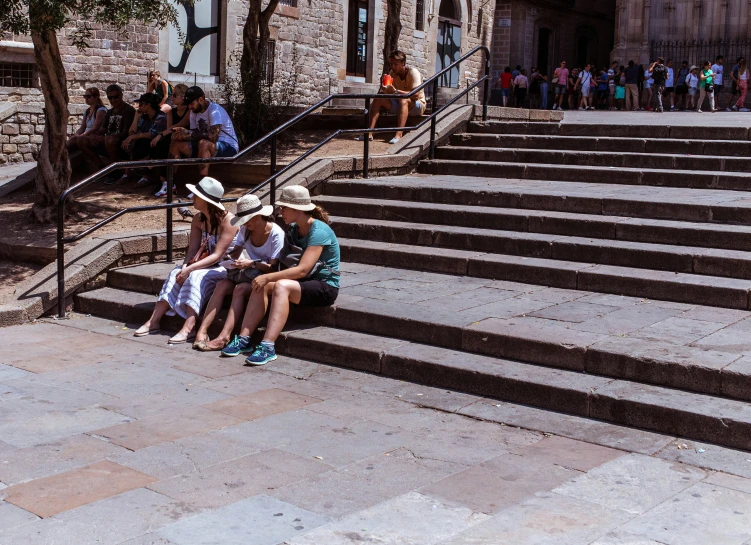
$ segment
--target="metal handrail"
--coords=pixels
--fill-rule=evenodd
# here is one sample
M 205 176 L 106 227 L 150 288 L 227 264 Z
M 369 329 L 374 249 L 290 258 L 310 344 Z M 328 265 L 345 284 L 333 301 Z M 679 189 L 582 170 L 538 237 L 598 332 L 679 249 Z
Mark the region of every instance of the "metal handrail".
M 244 195 L 256 192 L 270 185 L 270 203 L 275 204 L 277 178 L 307 158 L 333 139 L 343 134 L 363 134 L 400 131 L 408 132 L 420 129 L 427 123 L 431 123 L 429 158 L 434 160 L 437 115 L 484 82 L 483 103 L 483 122 L 487 119 L 490 70 L 490 50 L 484 44 L 474 48 L 445 68 L 424 81 L 421 85 L 406 94 L 332 94 L 313 105 L 231 157 L 215 158 L 193 158 L 129 161 L 120 161 L 111 164 L 64 191 L 58 199 L 57 232 L 57 261 L 58 319 L 65 319 L 64 245 L 81 239 L 118 218 L 128 213 L 166 209 L 166 244 L 167 262 L 173 262 L 173 237 L 172 210 L 186 203 L 173 203 L 174 166 L 201 164 L 232 163 L 270 141 L 271 147 L 271 176 L 248 191 Z M 123 168 L 141 168 L 153 166 L 167 166 L 167 203 L 125 208 L 81 232 L 69 237 L 64 237 L 64 220 L 65 204 L 69 196 L 116 170 Z M 335 98 L 346 99 L 365 99 L 366 129 L 339 129 L 277 172 L 277 136 Z M 432 114 L 417 125 L 410 127 L 369 128 L 368 115 L 372 99 L 409 99 L 432 83 Z M 479 51 L 485 51 L 485 74 L 436 111 L 436 103 L 439 78 Z M 369 147 L 369 137 L 363 137 L 363 177 L 368 179 Z M 238 198 L 223 198 L 221 202 L 235 202 Z

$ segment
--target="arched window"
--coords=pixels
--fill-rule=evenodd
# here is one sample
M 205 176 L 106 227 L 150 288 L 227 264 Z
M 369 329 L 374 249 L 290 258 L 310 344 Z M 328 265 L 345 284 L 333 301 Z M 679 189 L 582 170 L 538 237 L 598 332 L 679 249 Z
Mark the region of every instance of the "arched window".
M 424 22 L 425 18 L 424 11 L 424 0 L 416 0 L 415 28 L 416 30 L 420 31 L 424 31 Z

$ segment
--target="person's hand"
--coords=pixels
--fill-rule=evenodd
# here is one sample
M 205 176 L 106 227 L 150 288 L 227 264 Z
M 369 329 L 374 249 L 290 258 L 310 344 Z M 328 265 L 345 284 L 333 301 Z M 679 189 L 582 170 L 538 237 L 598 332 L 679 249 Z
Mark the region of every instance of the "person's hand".
M 185 265 L 183 265 L 183 267 L 176 277 L 176 282 L 180 285 L 181 285 L 186 281 L 189 276 L 190 272 L 189 268 Z
M 247 269 L 252 268 L 254 264 L 252 260 L 244 259 L 236 259 L 238 260 L 234 260 L 234 262 L 235 266 L 239 269 Z
M 162 137 L 161 133 L 159 133 L 151 140 L 150 145 L 152 147 L 156 147 L 163 137 Z
M 262 291 L 269 282 L 268 275 L 260 275 L 255 278 L 252 282 L 252 289 L 254 292 L 258 292 Z
M 133 136 L 129 136 L 123 141 L 121 146 L 123 150 L 128 150 L 133 140 Z
M 392 85 L 389 85 L 382 87 L 386 95 L 387 94 L 396 94 L 397 92 L 396 88 Z

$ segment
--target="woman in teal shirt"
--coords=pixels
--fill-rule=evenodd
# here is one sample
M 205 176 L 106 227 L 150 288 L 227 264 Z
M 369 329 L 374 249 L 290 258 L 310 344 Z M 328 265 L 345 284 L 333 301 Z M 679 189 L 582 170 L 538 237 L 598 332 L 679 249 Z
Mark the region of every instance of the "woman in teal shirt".
M 703 104 L 706 96 L 709 96 L 711 111 L 716 113 L 715 104 L 715 100 L 713 84 L 714 78 L 714 74 L 712 71 L 711 66 L 709 61 L 704 61 L 702 70 L 699 75 L 700 80 L 699 84 L 700 92 L 699 103 L 698 101 L 697 112 L 701 113 Z
M 329 225 L 328 215 L 323 208 L 312 203 L 307 189 L 301 186 L 291 186 L 284 189 L 277 203 L 285 224 L 291 226 L 285 243 L 299 247 L 302 252 L 299 263 L 281 271 L 257 276 L 252 283 L 252 291 L 240 332 L 222 351 L 223 356 L 233 356 L 250 353 L 244 363 L 251 365 L 263 365 L 276 359 L 275 342 L 288 319 L 290 303 L 301 306 L 322 307 L 333 305 L 338 295 L 339 287 L 340 250 L 336 236 Z M 262 320 L 269 306 L 269 298 L 271 306 L 265 334 L 261 343 L 255 348 L 251 347 L 250 337 Z

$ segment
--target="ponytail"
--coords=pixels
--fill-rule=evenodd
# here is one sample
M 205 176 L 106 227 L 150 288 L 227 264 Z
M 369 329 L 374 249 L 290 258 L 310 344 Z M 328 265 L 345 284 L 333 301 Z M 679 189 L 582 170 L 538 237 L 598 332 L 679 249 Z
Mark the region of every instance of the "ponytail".
M 317 204 L 314 210 L 310 211 L 310 215 L 315 219 L 320 220 L 330 226 L 330 220 L 329 215 L 325 209 L 318 205 Z

